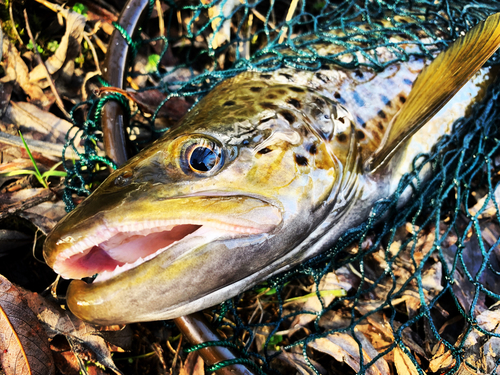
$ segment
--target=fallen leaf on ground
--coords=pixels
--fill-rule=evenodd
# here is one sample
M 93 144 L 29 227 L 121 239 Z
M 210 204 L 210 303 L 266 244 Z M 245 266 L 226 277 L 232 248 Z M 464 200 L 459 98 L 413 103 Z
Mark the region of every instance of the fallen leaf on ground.
M 205 375 L 204 362 L 201 356 L 200 356 L 197 351 L 188 354 L 187 358 L 181 366 L 179 373 L 179 375 Z
M 4 277 L 0 275 L 0 363 L 1 363 L 6 375 L 22 375 L 27 374 L 42 375 L 55 374 L 55 369 L 54 362 L 47 335 L 45 331 L 34 313 L 30 308 L 21 290 L 10 282 Z
M 397 346 L 393 351 L 394 353 L 394 360 L 396 368 L 398 375 L 415 375 L 420 374 L 414 364 L 404 351 Z

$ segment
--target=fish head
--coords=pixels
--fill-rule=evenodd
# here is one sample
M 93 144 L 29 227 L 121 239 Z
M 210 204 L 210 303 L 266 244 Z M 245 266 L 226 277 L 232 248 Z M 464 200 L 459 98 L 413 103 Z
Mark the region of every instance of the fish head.
M 49 235 L 44 246 L 44 256 L 48 264 L 65 279 L 81 279 L 97 275 L 91 284 L 80 280 L 72 281 L 68 290 L 67 303 L 72 312 L 82 319 L 100 324 L 111 324 L 174 318 L 224 301 L 241 291 L 224 292 L 225 288 L 277 262 L 291 249 L 301 243 L 328 214 L 334 204 L 343 170 L 343 153 L 336 153 L 329 141 L 335 131 L 336 104 L 302 87 L 269 84 L 242 79 L 221 84 L 198 103 L 177 127 L 171 129 L 160 139 L 115 171 L 83 202 L 60 222 Z M 245 285 L 255 284 L 258 280 L 253 280 Z

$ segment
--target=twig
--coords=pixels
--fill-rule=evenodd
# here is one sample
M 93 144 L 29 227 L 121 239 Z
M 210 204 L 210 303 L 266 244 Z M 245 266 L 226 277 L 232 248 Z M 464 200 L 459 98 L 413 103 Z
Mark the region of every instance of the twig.
M 64 105 L 57 91 L 53 80 L 49 72 L 38 51 L 37 46 L 29 25 L 29 21 L 26 9 L 23 10 L 26 25 L 26 29 L 30 38 L 36 58 L 38 63 L 42 65 L 45 70 L 48 81 L 56 100 L 56 104 L 68 120 L 72 119 L 69 114 L 64 107 Z
M 155 2 L 156 8 L 158 14 L 159 24 L 159 32 L 161 36 L 164 36 L 165 34 L 165 28 L 164 24 L 163 13 L 161 8 L 161 4 L 160 0 L 156 0 Z
M 89 37 L 89 35 L 85 32 L 83 32 L 83 37 L 89 46 L 89 47 L 91 50 L 93 56 L 94 62 L 96 66 L 96 71 L 99 73 L 97 74 L 101 74 L 100 65 L 96 51 L 92 42 Z
M 8 217 L 14 215 L 20 211 L 23 211 L 47 201 L 51 200 L 55 194 L 52 190 L 48 189 L 43 189 L 41 192 L 30 198 L 24 201 L 16 203 L 6 207 L 2 207 L 3 211 L 0 214 L 0 220 Z
M 10 20 L 12 24 L 12 30 L 13 30 L 17 40 L 19 41 L 20 45 L 21 46 L 25 45 L 24 44 L 17 30 L 13 16 L 12 5 L 13 2 L 11 0 L 9 3 L 9 14 Z
M 290 21 L 296 9 L 298 2 L 298 0 L 292 0 L 292 1 L 288 10 L 288 12 L 286 18 L 286 22 Z M 279 43 L 282 43 L 286 37 L 286 35 L 288 28 L 287 26 L 284 26 L 280 36 Z

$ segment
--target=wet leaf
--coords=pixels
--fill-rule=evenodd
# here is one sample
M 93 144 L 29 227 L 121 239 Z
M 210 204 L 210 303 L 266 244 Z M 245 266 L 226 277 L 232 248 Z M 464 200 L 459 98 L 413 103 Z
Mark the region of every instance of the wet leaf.
M 55 369 L 54 363 L 50 349 L 47 335 L 34 313 L 30 308 L 21 290 L 8 281 L 6 278 L 0 275 L 0 361 L 5 371 L 6 375 L 22 375 L 27 374 L 42 375 L 55 374 Z

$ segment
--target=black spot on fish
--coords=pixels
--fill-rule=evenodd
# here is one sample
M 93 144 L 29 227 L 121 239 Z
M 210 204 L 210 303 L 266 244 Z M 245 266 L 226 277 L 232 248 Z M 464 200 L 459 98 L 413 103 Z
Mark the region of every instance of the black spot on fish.
M 311 144 L 308 149 L 308 152 L 313 155 L 315 155 L 317 152 L 317 146 L 315 144 Z
M 262 108 L 267 109 L 277 109 L 277 105 L 274 104 L 269 102 L 261 102 L 260 105 Z
M 326 106 L 326 102 L 322 98 L 316 97 L 314 100 L 314 101 L 319 107 L 323 107 Z
M 271 149 L 266 147 L 266 148 L 261 149 L 256 153 L 261 154 L 266 154 L 272 151 Z
M 383 130 L 384 128 L 383 124 L 380 122 L 378 122 L 377 125 L 380 130 Z
M 275 117 L 269 117 L 267 118 L 261 119 L 259 123 L 261 124 L 269 121 L 273 119 Z
M 303 93 L 306 91 L 302 88 L 293 86 L 289 88 L 291 89 L 289 90 L 299 93 Z
M 404 104 L 406 102 L 406 98 L 404 96 L 400 95 L 399 98 L 400 102 Z
M 224 106 L 231 106 L 235 104 L 235 101 L 231 100 L 226 101 L 223 105 Z
M 293 124 L 296 120 L 295 116 L 290 112 L 288 111 L 281 111 L 280 114 L 291 124 Z
M 261 74 L 260 77 L 264 79 L 268 79 L 272 78 L 272 75 L 270 74 Z
M 284 95 L 286 94 L 286 90 L 282 89 L 279 89 L 277 92 L 279 93 L 277 94 Z
M 295 154 L 295 159 L 298 165 L 303 166 L 307 166 L 308 164 L 308 159 L 301 155 Z
M 307 127 L 303 126 L 300 129 L 300 130 L 304 137 L 307 137 L 309 135 L 309 131 Z
M 340 99 L 341 97 L 340 93 L 336 92 L 335 91 L 334 96 L 336 99 Z
M 301 107 L 301 105 L 300 101 L 294 98 L 289 98 L 287 101 L 287 103 L 291 104 L 293 106 L 298 109 L 302 108 Z
M 265 98 L 270 99 L 275 99 L 278 97 L 274 94 L 269 94 L 265 96 L 267 97 Z
M 359 70 L 355 70 L 354 73 L 354 75 L 358 78 L 363 78 L 364 75 L 362 74 L 364 73 Z
M 262 89 L 262 87 L 252 87 L 251 86 L 250 91 L 255 92 L 260 92 Z
M 353 98 L 358 106 L 363 107 L 365 104 L 364 100 L 361 97 L 355 90 L 353 93 Z
M 363 131 L 359 130 L 356 132 L 356 136 L 358 140 L 364 139 L 365 137 L 365 135 Z
M 413 81 L 412 81 L 408 79 L 404 79 L 403 82 L 408 85 L 412 86 L 413 85 Z
M 278 73 L 282 76 L 286 78 L 290 81 L 293 81 L 293 76 L 289 74 L 285 73 Z
M 389 107 L 393 106 L 392 105 L 391 101 L 384 95 L 381 95 L 380 97 L 382 100 L 384 104 L 385 105 Z
M 323 74 L 319 73 L 315 73 L 316 78 L 317 78 L 324 83 L 327 83 L 328 82 L 328 78 Z
M 322 110 L 316 107 L 314 107 L 311 109 L 311 113 L 313 117 L 318 118 L 322 117 L 323 113 Z
M 385 113 L 383 110 L 380 110 L 378 113 L 378 115 L 379 117 L 384 119 L 386 118 L 386 114 Z
M 344 143 L 347 139 L 347 138 L 346 134 L 342 133 L 338 133 L 340 134 L 337 134 L 337 139 L 339 142 Z

